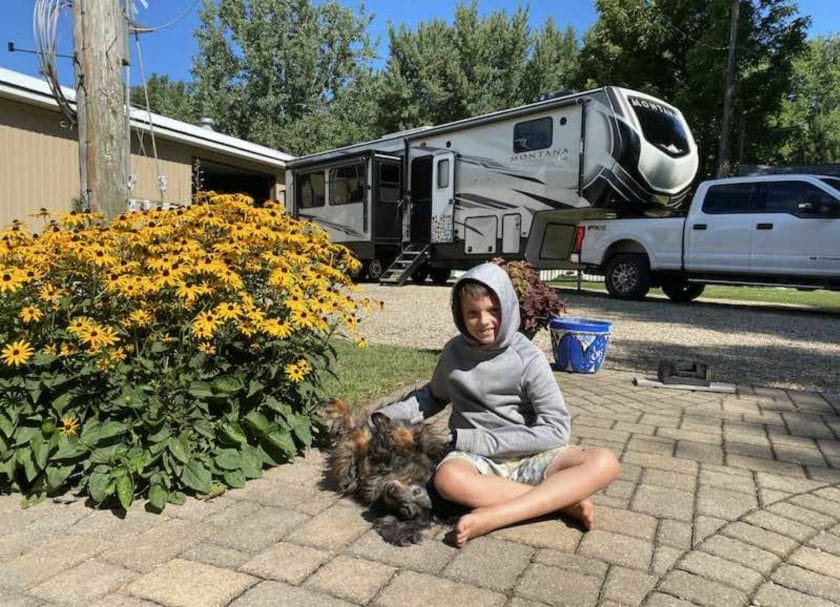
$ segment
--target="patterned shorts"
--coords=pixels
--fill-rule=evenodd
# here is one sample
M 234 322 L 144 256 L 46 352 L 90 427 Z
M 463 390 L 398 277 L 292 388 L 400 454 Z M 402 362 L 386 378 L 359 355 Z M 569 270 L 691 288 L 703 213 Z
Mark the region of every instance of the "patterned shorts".
M 439 464 L 438 468 L 447 461 L 456 459 L 466 461 L 475 467 L 480 474 L 501 477 L 517 482 L 530 485 L 536 485 L 545 480 L 546 470 L 555 457 L 568 447 L 563 446 L 555 448 L 530 456 L 522 458 L 500 458 L 492 459 L 488 457 L 467 452 L 454 450 L 448 453 Z

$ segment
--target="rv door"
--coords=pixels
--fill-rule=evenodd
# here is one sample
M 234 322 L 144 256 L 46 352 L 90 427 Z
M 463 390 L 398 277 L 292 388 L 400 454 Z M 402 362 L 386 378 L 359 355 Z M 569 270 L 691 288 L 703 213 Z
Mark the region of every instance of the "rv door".
M 455 164 L 456 156 L 454 152 L 436 152 L 434 156 L 433 173 L 431 232 L 431 243 L 444 243 L 453 242 L 454 222 L 453 216 L 455 203 Z

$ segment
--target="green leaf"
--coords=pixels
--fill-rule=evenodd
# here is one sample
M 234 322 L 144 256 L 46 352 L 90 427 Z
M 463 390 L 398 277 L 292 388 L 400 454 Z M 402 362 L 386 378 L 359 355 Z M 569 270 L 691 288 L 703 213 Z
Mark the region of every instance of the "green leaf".
M 123 422 L 109 421 L 102 423 L 95 419 L 86 423 L 83 428 L 80 437 L 81 441 L 90 445 L 96 445 L 108 439 L 112 438 L 121 434 L 128 430 L 129 426 Z
M 65 408 L 74 398 L 74 394 L 70 392 L 64 392 L 55 398 L 52 402 L 52 407 L 59 417 L 62 416 Z
M 226 422 L 219 425 L 219 429 L 222 433 L 222 435 L 230 441 L 238 445 L 242 445 L 247 444 L 248 440 L 240 425 L 235 422 Z
M 177 505 L 182 505 L 186 500 L 186 495 L 182 492 L 177 491 L 168 493 L 167 500 L 170 503 Z
M 79 444 L 78 439 L 70 439 L 62 434 L 59 438 L 58 446 L 58 450 L 53 454 L 52 459 L 56 461 L 61 461 L 74 459 L 86 454 L 89 451 Z
M 74 469 L 76 465 L 68 465 L 64 466 L 50 466 L 46 471 L 46 479 L 47 485 L 50 491 L 56 491 L 61 488 Z
M 268 395 L 264 400 L 264 404 L 274 411 L 281 414 L 285 419 L 289 418 L 293 415 L 293 411 L 291 407 L 287 404 L 283 403 L 277 399 Z
M 214 394 L 209 383 L 205 382 L 197 381 L 191 383 L 187 393 L 198 399 L 204 399 L 212 397 Z
M 254 431 L 259 434 L 265 435 L 269 433 L 271 429 L 271 424 L 267 418 L 263 414 L 256 411 L 252 411 L 243 418 L 243 423 Z
M 239 488 L 245 485 L 246 479 L 244 473 L 240 470 L 228 470 L 224 472 L 223 477 L 226 484 L 230 487 Z
M 41 434 L 36 434 L 30 442 L 30 446 L 33 454 L 33 460 L 39 470 L 43 470 L 46 467 L 49 453 L 49 446 Z
M 10 437 L 14 434 L 14 426 L 10 419 L 0 411 L 0 430 L 5 436 Z
M 214 394 L 228 395 L 236 392 L 242 389 L 242 384 L 240 380 L 233 376 L 228 375 L 217 378 L 211 383 L 211 388 Z
M 180 477 L 186 486 L 199 493 L 206 494 L 210 492 L 212 478 L 210 473 L 202 463 L 196 460 L 192 460 L 185 465 Z
M 291 435 L 286 429 L 278 429 L 262 437 L 265 444 L 276 449 L 278 449 L 290 457 L 295 457 L 297 450 Z
M 259 478 L 262 476 L 262 460 L 257 449 L 250 448 L 241 452 L 241 469 L 245 476 L 250 479 Z
M 242 457 L 240 453 L 233 449 L 224 449 L 219 452 L 214 461 L 215 461 L 216 465 L 225 470 L 237 470 L 241 468 L 242 464 Z
M 189 450 L 183 435 L 176 437 L 171 437 L 167 443 L 168 448 L 172 455 L 182 463 L 186 464 L 190 461 Z
M 163 510 L 168 500 L 168 491 L 160 484 L 155 484 L 151 485 L 148 496 L 150 504 L 158 510 Z
M 150 349 L 151 353 L 155 353 L 156 354 L 164 352 L 168 349 L 165 343 L 158 341 L 152 343 Z
M 311 421 L 309 417 L 301 415 L 297 415 L 292 417 L 289 421 L 293 433 L 306 447 L 310 446 L 312 441 L 311 426 Z
M 260 392 L 264 389 L 264 385 L 257 380 L 251 379 L 248 385 L 248 391 L 246 397 L 249 399 L 256 394 Z
M 119 501 L 124 510 L 128 510 L 133 500 L 134 488 L 134 481 L 130 472 L 117 477 L 116 482 L 116 490 Z M 118 470 L 125 470 L 123 467 Z
M 214 437 L 213 427 L 209 420 L 205 419 L 198 419 L 193 422 L 192 427 L 197 433 L 207 438 L 212 440 Z
M 89 477 L 87 488 L 90 495 L 93 500 L 98 503 L 102 503 L 109 495 L 113 494 L 115 488 L 115 484 L 110 474 L 106 472 L 93 472 Z
M 165 440 L 170 437 L 171 433 L 170 427 L 166 424 L 164 424 L 160 427 L 161 428 L 148 436 L 149 441 L 156 443 L 161 442 Z
M 39 473 L 39 470 L 33 461 L 31 450 L 27 447 L 23 447 L 18 449 L 16 453 L 18 464 L 23 467 L 25 476 L 28 482 L 32 482 L 36 478 Z

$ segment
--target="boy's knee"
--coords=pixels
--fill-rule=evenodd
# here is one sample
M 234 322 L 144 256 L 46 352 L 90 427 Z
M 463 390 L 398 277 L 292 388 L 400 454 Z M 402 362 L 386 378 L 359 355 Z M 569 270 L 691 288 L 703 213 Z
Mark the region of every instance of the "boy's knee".
M 608 449 L 599 447 L 591 448 L 592 456 L 605 471 L 614 478 L 620 474 L 620 464 L 613 452 Z
M 455 466 L 445 464 L 436 470 L 433 480 L 434 485 L 439 494 L 446 499 L 451 499 L 458 488 L 462 485 L 463 473 Z

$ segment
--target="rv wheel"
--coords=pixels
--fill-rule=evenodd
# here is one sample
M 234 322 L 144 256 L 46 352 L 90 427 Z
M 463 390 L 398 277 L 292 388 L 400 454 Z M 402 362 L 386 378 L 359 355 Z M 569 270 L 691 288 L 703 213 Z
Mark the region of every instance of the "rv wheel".
M 429 275 L 429 267 L 425 264 L 420 266 L 417 270 L 415 270 L 411 277 L 411 280 L 416 283 L 422 283 L 426 280 Z
M 449 279 L 451 273 L 450 269 L 444 268 L 434 268 L 430 270 L 430 275 L 431 279 L 434 284 L 445 284 Z
M 368 261 L 366 274 L 368 279 L 375 282 L 379 281 L 384 272 L 385 268 L 383 263 L 379 258 L 374 258 Z

